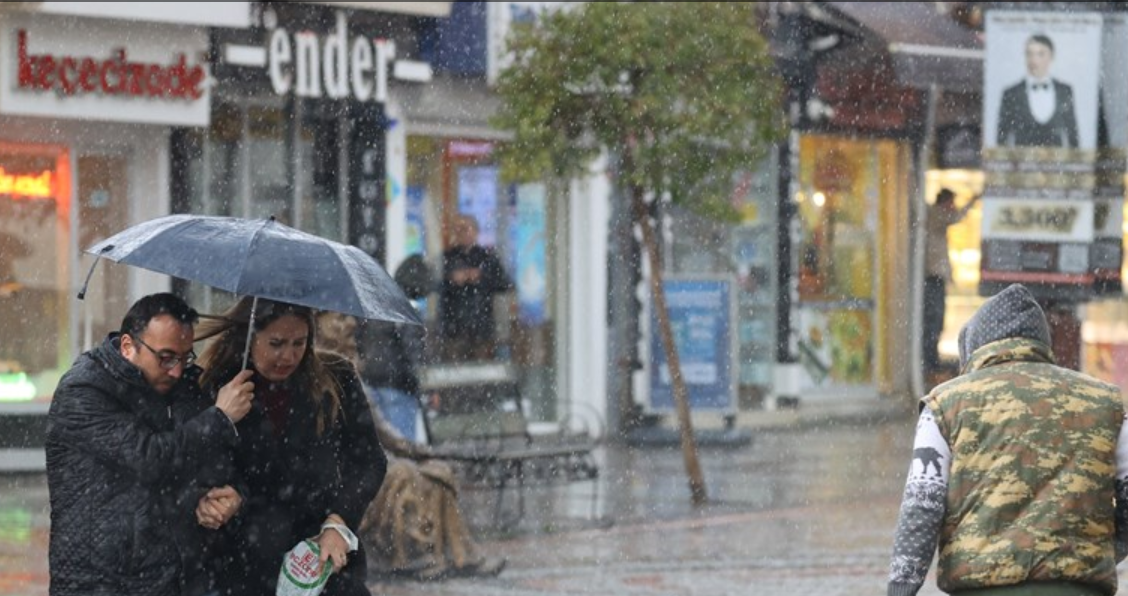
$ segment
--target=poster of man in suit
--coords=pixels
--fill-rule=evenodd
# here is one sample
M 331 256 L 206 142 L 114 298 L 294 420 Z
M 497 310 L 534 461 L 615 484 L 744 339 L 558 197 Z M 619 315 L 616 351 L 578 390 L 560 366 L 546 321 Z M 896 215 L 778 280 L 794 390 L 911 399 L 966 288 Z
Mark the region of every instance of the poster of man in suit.
M 987 53 L 985 61 L 985 84 L 984 143 L 986 147 L 1045 147 L 1092 150 L 1096 148 L 1098 110 L 1101 36 L 1100 15 L 1004 11 L 990 14 L 987 25 Z

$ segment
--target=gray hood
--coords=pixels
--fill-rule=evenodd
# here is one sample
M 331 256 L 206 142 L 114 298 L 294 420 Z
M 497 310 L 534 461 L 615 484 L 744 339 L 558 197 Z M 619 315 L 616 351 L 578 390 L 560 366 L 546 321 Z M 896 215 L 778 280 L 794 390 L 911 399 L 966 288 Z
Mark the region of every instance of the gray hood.
M 984 303 L 976 313 L 961 330 L 959 337 L 960 369 L 964 370 L 976 350 L 988 344 L 1005 339 L 1024 338 L 1039 341 L 1047 346 L 1051 344 L 1048 324 L 1043 311 L 1029 290 L 1021 284 L 1013 284 Z

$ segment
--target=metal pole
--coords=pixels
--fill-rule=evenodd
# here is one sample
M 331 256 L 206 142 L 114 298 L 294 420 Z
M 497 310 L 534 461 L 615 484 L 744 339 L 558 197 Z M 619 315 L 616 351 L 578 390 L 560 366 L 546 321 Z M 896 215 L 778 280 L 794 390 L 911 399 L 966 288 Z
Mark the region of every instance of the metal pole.
M 924 270 L 927 233 L 926 229 L 927 207 L 924 196 L 927 178 L 927 172 L 931 158 L 935 134 L 936 111 L 940 90 L 934 82 L 928 89 L 924 135 L 918 159 L 918 181 L 915 196 L 913 228 L 914 229 L 911 271 L 912 284 L 911 349 L 912 365 L 910 369 L 911 391 L 918 396 L 924 395 L 926 390 L 923 369 L 923 316 Z
M 257 296 L 253 298 L 251 311 L 248 321 L 248 329 L 246 338 L 245 349 L 241 370 L 246 370 L 249 358 L 250 351 L 258 300 Z

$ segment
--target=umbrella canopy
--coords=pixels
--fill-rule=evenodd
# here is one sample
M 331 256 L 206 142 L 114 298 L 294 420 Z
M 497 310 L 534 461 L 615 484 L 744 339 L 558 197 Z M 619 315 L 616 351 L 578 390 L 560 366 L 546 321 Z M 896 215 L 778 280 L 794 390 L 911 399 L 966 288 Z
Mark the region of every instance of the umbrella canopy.
M 86 253 L 235 293 L 343 313 L 369 319 L 422 325 L 419 314 L 395 282 L 374 259 L 359 249 L 300 231 L 277 222 L 273 218 L 256 220 L 228 217 L 181 214 L 158 218 L 133 226 L 87 248 Z

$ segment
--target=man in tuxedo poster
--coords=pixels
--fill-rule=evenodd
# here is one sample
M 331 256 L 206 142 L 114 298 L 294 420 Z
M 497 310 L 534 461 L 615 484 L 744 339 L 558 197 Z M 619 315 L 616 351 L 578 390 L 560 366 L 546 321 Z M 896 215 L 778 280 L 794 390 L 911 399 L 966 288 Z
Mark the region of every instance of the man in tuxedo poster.
M 1054 46 L 1052 40 L 1044 34 L 1035 34 L 1028 38 L 1025 47 L 1025 56 L 1027 75 L 1020 81 L 1004 90 L 1000 105 L 997 133 L 997 145 L 1010 147 L 1033 146 L 1078 148 L 1079 144 L 1073 92 L 1072 86 L 1050 77 L 1050 68 L 1054 58 Z

